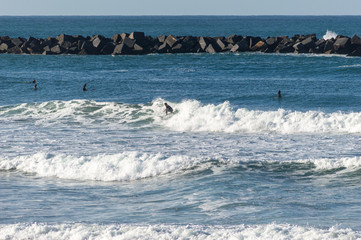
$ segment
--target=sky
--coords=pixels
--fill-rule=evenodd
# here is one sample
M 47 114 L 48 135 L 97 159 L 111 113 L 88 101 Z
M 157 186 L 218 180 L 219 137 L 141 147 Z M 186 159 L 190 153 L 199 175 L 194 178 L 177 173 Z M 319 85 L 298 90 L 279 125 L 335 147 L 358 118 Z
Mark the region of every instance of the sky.
M 260 0 L 18 0 L 14 1 L 0 0 L 0 15 L 13 15 L 17 16 L 30 15 L 361 15 L 361 0 Z

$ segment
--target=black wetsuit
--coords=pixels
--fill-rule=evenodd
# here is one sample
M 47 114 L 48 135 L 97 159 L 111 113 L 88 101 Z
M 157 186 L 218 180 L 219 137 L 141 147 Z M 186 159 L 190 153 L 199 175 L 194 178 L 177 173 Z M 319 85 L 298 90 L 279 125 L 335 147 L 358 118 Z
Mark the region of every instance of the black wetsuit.
M 171 106 L 167 105 L 166 106 L 166 110 L 165 111 L 167 115 L 169 111 L 170 114 L 171 112 L 172 114 L 173 110 Z

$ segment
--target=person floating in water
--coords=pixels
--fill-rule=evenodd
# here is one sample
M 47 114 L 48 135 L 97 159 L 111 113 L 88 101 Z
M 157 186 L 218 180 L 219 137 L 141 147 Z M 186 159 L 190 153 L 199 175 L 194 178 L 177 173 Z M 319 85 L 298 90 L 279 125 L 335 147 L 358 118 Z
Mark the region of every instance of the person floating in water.
M 165 112 L 167 116 L 168 112 L 171 113 L 173 112 L 173 108 L 166 103 L 164 103 L 165 107 Z
M 87 91 L 86 86 L 87 85 L 86 82 L 83 86 L 82 90 L 85 91 Z
M 33 89 L 36 90 L 37 90 L 37 84 L 35 84 Z
M 279 89 L 278 94 L 278 98 L 279 98 L 283 97 L 281 95 L 281 91 Z

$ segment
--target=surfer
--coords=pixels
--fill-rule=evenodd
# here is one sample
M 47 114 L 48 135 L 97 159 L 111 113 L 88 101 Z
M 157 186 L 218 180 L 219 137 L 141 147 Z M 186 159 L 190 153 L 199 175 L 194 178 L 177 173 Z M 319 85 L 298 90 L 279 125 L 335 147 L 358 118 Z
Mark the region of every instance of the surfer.
M 165 107 L 165 112 L 167 116 L 168 112 L 171 113 L 173 112 L 173 108 L 166 103 L 164 103 Z
M 85 91 L 87 91 L 86 86 L 87 85 L 86 82 L 83 86 L 82 90 Z
M 279 98 L 283 97 L 281 95 L 281 91 L 279 89 L 278 94 L 278 98 Z
M 36 90 L 37 90 L 37 84 L 35 84 L 33 89 Z

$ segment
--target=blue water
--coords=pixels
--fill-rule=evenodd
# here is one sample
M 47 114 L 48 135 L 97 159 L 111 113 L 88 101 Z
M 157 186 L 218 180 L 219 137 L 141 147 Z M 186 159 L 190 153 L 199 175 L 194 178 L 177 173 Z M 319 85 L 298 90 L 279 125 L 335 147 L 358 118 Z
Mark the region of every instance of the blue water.
M 118 101 L 126 103 L 147 103 L 158 97 L 178 102 L 187 99 L 196 99 L 205 104 L 219 104 L 229 100 L 236 108 L 242 107 L 260 110 L 275 110 L 282 108 L 291 110 L 358 111 L 361 99 L 360 84 L 358 78 L 360 73 L 359 58 L 354 58 L 300 55 L 283 55 L 248 53 L 242 54 L 196 54 L 129 56 L 32 56 L 12 55 L 2 56 L 1 69 L 1 91 L 0 104 L 5 105 L 29 102 L 42 102 L 54 100 L 89 99 L 104 101 Z M 37 79 L 39 91 L 29 91 L 33 85 L 23 83 Z M 80 91 L 84 83 L 96 91 L 85 92 Z M 277 90 L 282 90 L 282 100 L 275 98 Z M 10 86 L 13 90 L 9 91 Z
M 360 16 L 141 16 L 91 16 L 87 17 L 83 16 L 60 16 L 56 17 L 42 16 L 30 16 L 26 17 L 6 16 L 0 16 L 1 34 L 13 37 L 23 37 L 28 38 L 29 36 L 46 38 L 50 36 L 54 37 L 62 33 L 73 35 L 78 35 L 89 36 L 99 34 L 103 35 L 107 37 L 111 37 L 116 33 L 139 31 L 145 32 L 145 34 L 153 37 L 161 35 L 167 35 L 172 34 L 180 36 L 186 35 L 199 36 L 226 36 L 236 34 L 252 36 L 259 36 L 265 38 L 269 36 L 292 36 L 296 34 L 311 34 L 315 33 L 320 38 L 325 34 L 327 29 L 331 30 L 341 35 L 352 36 L 361 32 Z
M 320 239 L 360 239 L 361 191 L 361 104 L 360 59 L 336 55 L 239 53 L 217 54 L 159 54 L 140 56 L 57 56 L 0 54 L 0 239 L 13 238 L 74 239 L 78 236 L 97 239 L 160 239 L 207 239 L 279 239 L 283 238 Z M 0 21 L 1 35 L 47 37 L 62 33 L 83 35 L 102 34 L 109 37 L 116 33 L 142 31 L 151 36 L 166 34 L 202 36 L 215 36 L 237 34 L 267 37 L 272 36 L 316 33 L 319 39 L 329 30 L 341 35 L 361 34 L 360 16 L 324 16 L 288 16 L 230 17 L 219 16 L 143 17 L 2 17 Z M 176 110 L 173 114 L 165 116 L 163 102 L 167 102 Z M 37 81 L 38 90 L 33 90 L 32 79 Z M 89 91 L 81 91 L 85 82 Z M 277 98 L 278 89 L 282 94 L 282 98 Z

